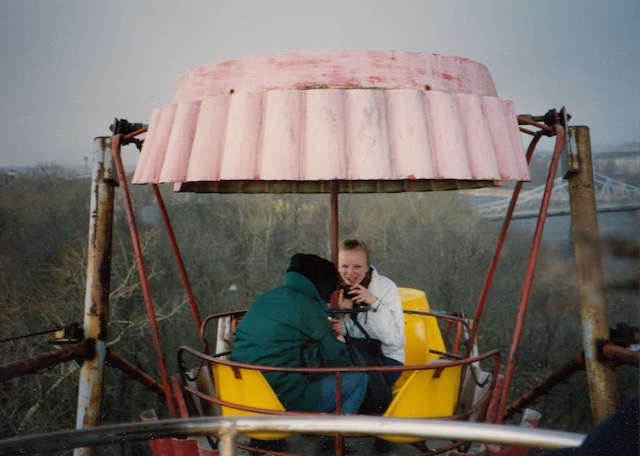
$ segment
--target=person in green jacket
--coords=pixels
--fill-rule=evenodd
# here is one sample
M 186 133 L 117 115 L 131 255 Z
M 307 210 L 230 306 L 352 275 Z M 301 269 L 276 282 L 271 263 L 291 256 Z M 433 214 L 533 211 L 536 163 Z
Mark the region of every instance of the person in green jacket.
M 284 284 L 259 296 L 251 305 L 235 331 L 235 340 L 230 359 L 237 362 L 280 367 L 338 367 L 351 365 L 349 354 L 343 338 L 335 333 L 327 313 L 328 303 L 339 282 L 339 276 L 335 265 L 329 261 L 315 255 L 298 253 L 293 256 L 284 279 Z M 312 377 L 298 372 L 265 372 L 265 377 L 287 410 L 309 412 L 332 412 L 336 410 L 336 379 L 334 374 Z M 368 379 L 366 373 L 346 373 L 342 377 L 342 410 L 345 415 L 357 412 L 365 395 Z

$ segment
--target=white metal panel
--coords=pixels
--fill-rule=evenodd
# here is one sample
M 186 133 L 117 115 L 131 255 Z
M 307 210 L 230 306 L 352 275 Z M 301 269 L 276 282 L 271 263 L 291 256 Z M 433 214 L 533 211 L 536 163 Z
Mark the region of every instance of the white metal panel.
M 389 147 L 386 119 L 386 106 L 383 92 L 379 90 L 348 90 L 346 94 L 347 117 L 346 121 L 348 165 L 346 179 L 350 180 L 373 179 L 392 179 L 390 158 L 388 153 Z
M 465 188 L 501 180 L 529 180 L 529 175 L 513 103 L 498 99 L 486 67 L 466 59 L 431 54 L 355 51 L 332 53 L 305 53 L 243 59 L 211 65 L 191 71 L 181 79 L 173 103 L 154 111 L 133 183 L 164 182 L 188 183 L 229 182 L 221 187 L 209 185 L 206 191 L 272 191 L 268 182 L 289 182 L 294 185 L 278 186 L 295 191 L 305 182 L 314 183 L 303 191 L 328 191 L 324 181 L 352 181 L 347 191 L 385 191 L 384 181 L 421 181 L 404 189 L 430 190 L 429 181 L 446 181 L 446 188 Z
M 345 113 L 345 106 L 344 89 L 327 89 L 325 90 L 311 90 L 305 91 L 306 97 L 306 115 L 305 124 L 304 147 L 300 154 L 304 156 L 302 171 L 306 177 L 314 176 L 318 179 L 323 180 L 340 179 L 346 175 L 348 154 L 346 146 Z
M 189 167 L 187 180 L 192 181 L 216 180 L 220 178 L 221 160 L 224 154 L 225 142 L 225 134 L 227 127 L 229 96 L 217 96 L 202 100 L 200 108 L 200 113 L 195 134 Z
M 447 93 L 430 91 L 425 95 L 425 102 L 431 147 L 435 158 L 437 179 L 448 179 L 471 180 L 472 176 L 466 156 L 465 141 L 457 109 L 457 104 L 455 95 Z
M 304 121 L 303 92 L 287 90 L 276 90 L 267 92 L 264 116 L 264 126 L 259 167 L 255 177 L 262 180 L 298 180 L 303 178 L 300 171 L 300 160 L 305 158 L 300 154 L 300 147 L 302 131 L 301 125 Z
M 181 103 L 177 105 L 169 139 L 163 167 L 160 176 L 160 180 L 166 182 L 177 182 L 186 180 L 194 137 L 198 121 L 200 101 Z
M 387 110 L 390 135 L 390 148 L 389 153 L 393 158 L 396 177 L 410 179 L 420 178 L 425 179 L 435 179 L 435 174 L 430 145 L 423 99 L 423 91 L 414 89 L 386 90 Z
M 231 95 L 228 120 L 225 135 L 225 147 L 222 153 L 220 179 L 237 180 L 247 179 L 251 180 L 256 178 L 257 171 L 256 167 L 260 144 L 260 135 L 263 121 L 262 112 L 262 94 L 256 94 L 239 92 Z
M 498 165 L 494 154 L 493 143 L 487 119 L 484 108 L 484 98 L 477 95 L 467 94 L 457 94 L 458 107 L 458 111 L 464 126 L 463 131 L 467 158 L 474 179 L 494 179 L 500 175 Z

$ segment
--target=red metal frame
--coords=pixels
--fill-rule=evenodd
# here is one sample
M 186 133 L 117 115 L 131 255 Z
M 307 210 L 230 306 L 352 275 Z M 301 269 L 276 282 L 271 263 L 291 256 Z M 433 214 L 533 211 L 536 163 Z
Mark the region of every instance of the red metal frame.
M 539 131 L 533 132 L 527 129 L 521 128 L 522 132 L 534 135 L 527 151 L 527 162 L 530 162 L 533 153 L 540 138 L 544 135 L 556 137 L 556 142 L 545 187 L 526 271 L 511 344 L 505 366 L 504 382 L 498 408 L 496 422 L 504 423 L 509 392 L 515 370 L 518 347 L 520 343 L 534 275 L 548 209 L 560 156 L 565 144 L 565 131 L 563 126 L 557 123 L 550 126 L 519 116 L 519 123 L 537 127 Z M 496 248 L 475 312 L 470 337 L 470 346 L 474 344 L 477 336 L 477 332 L 488 294 L 508 230 L 523 183 L 517 182 L 505 217 Z
M 167 403 L 171 416 L 178 417 L 179 413 L 173 393 L 162 348 L 162 343 L 161 341 L 147 274 L 138 232 L 128 187 L 127 180 L 121 156 L 121 144 L 125 135 L 118 134 L 113 137 L 112 146 L 112 150 L 117 171 L 130 233 L 132 242 L 143 295 L 145 302 L 150 329 L 152 337 L 152 341 L 156 354 L 156 361 Z
M 497 422 L 502 424 L 505 416 L 510 386 L 514 375 L 518 348 L 521 339 L 526 312 L 548 207 L 552 192 L 557 167 L 564 144 L 564 127 L 559 124 L 546 125 L 524 117 L 518 117 L 519 124 L 537 127 L 536 133 L 521 127 L 522 132 L 534 135 L 527 151 L 528 163 L 541 136 L 556 136 L 556 144 L 549 172 L 527 267 L 512 340 L 505 366 L 504 383 L 497 413 Z M 164 389 L 173 415 L 177 413 L 166 367 L 154 312 L 136 226 L 120 155 L 120 145 L 134 140 L 135 136 L 145 132 L 146 128 L 127 135 L 115 135 L 112 146 L 122 190 L 125 207 L 135 251 L 143 293 L 151 326 L 153 342 L 158 358 L 158 363 Z M 498 241 L 495 253 L 488 272 L 482 292 L 478 301 L 470 333 L 469 350 L 473 347 L 488 294 L 519 194 L 522 187 L 522 182 L 518 182 L 515 187 Z M 154 190 L 187 294 L 196 326 L 202 332 L 206 323 L 201 320 L 165 206 L 157 186 L 153 184 Z M 337 214 L 331 211 L 332 257 L 336 256 L 336 242 L 338 234 Z M 331 198 L 331 208 L 337 207 L 337 190 L 332 187 Z M 206 341 L 203 337 L 203 347 L 207 350 Z M 458 338 L 456 346 L 461 342 Z
M 548 208 L 552 194 L 557 169 L 560 159 L 560 155 L 564 146 L 564 128 L 559 125 L 554 125 L 557 141 L 549 168 L 549 172 L 541 205 L 530 254 L 523 283 L 523 288 L 516 318 L 512 341 L 505 365 L 504 382 L 497 419 L 497 423 L 503 423 L 507 405 L 509 392 L 515 369 L 518 348 L 522 337 L 523 328 L 531 290 L 544 227 L 546 220 Z

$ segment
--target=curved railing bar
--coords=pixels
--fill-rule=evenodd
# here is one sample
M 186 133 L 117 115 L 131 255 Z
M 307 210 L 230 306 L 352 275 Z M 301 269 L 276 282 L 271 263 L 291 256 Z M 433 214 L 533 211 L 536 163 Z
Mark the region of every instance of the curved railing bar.
M 306 416 L 284 417 L 276 416 L 254 417 L 217 417 L 176 419 L 108 425 L 78 430 L 68 430 L 22 437 L 16 437 L 0 441 L 0 454 L 29 454 L 67 450 L 74 448 L 146 441 L 160 438 L 209 436 L 214 434 L 220 437 L 218 448 L 220 456 L 235 456 L 237 452 L 237 441 L 240 433 L 261 432 L 290 432 L 316 434 L 365 435 L 377 435 L 383 427 L 385 435 L 405 436 L 432 439 L 500 444 L 532 448 L 553 449 L 580 446 L 585 437 L 581 434 L 515 426 L 449 421 L 433 419 L 423 420 L 398 418 L 394 419 L 356 415 L 346 416 Z
M 192 394 L 208 402 L 235 409 L 271 415 L 305 415 L 322 416 L 327 414 L 311 412 L 278 411 L 269 409 L 264 409 L 227 402 L 202 392 L 190 386 L 188 382 L 194 380 L 189 375 L 191 368 L 187 367 L 184 357 L 186 354 L 199 359 L 204 363 L 199 367 L 208 368 L 207 363 L 213 363 L 265 372 L 293 372 L 311 374 L 332 374 L 338 377 L 349 372 L 398 372 L 424 370 L 441 370 L 457 366 L 465 367 L 495 357 L 487 393 L 480 397 L 466 412 L 445 418 L 453 420 L 464 420 L 479 411 L 479 420 L 484 419 L 488 410 L 491 393 L 494 389 L 499 375 L 501 360 L 500 350 L 495 349 L 477 356 L 468 358 L 443 361 L 424 365 L 379 366 L 357 367 L 353 366 L 343 367 L 323 367 L 319 368 L 301 367 L 278 367 L 235 362 L 221 358 L 229 352 L 212 355 L 205 354 L 187 346 L 181 346 L 178 350 L 178 364 L 182 381 L 182 387 L 185 392 Z
M 187 346 L 181 346 L 178 350 L 178 356 L 179 364 L 182 365 L 182 353 L 185 352 L 209 362 L 223 364 L 233 367 L 245 368 L 267 372 L 292 372 L 310 374 L 330 374 L 338 372 L 344 373 L 351 372 L 370 372 L 374 371 L 387 372 L 396 372 L 431 369 L 441 369 L 478 362 L 500 354 L 499 349 L 494 349 L 485 353 L 472 357 L 461 359 L 449 360 L 436 363 L 417 365 L 383 366 L 372 366 L 360 367 L 356 366 L 334 367 L 281 367 L 242 363 L 220 358 L 229 353 L 222 353 L 214 355 L 208 355 Z
M 202 343 L 206 345 L 208 342 L 206 339 L 206 334 L 205 334 L 209 324 L 213 321 L 217 321 L 223 318 L 241 316 L 247 312 L 246 308 L 241 310 L 232 310 L 209 315 L 202 322 L 199 335 Z
M 468 334 L 470 334 L 471 330 L 469 323 L 466 319 L 454 315 L 438 312 L 430 311 L 408 310 L 402 311 L 406 314 L 426 316 L 431 316 L 448 322 L 462 325 L 466 329 Z M 206 336 L 206 331 L 212 321 L 217 321 L 223 318 L 242 316 L 246 313 L 246 309 L 242 310 L 234 310 L 213 314 L 208 316 L 203 320 L 200 331 L 200 338 L 204 347 L 208 346 L 208 342 Z M 471 349 L 471 344 L 467 344 L 465 348 L 465 356 L 469 356 Z

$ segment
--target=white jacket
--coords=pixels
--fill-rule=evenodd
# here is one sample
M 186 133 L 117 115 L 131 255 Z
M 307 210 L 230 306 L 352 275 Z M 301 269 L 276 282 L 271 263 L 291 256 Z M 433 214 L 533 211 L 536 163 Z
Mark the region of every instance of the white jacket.
M 358 313 L 358 320 L 372 339 L 379 339 L 382 344 L 382 351 L 386 357 L 391 358 L 404 364 L 405 356 L 404 314 L 401 299 L 396 284 L 388 278 L 379 274 L 372 266 L 372 277 L 368 290 L 379 299 L 371 306 L 369 311 Z M 347 331 L 353 337 L 364 338 L 364 334 L 355 326 L 351 318 L 345 318 L 343 334 Z

